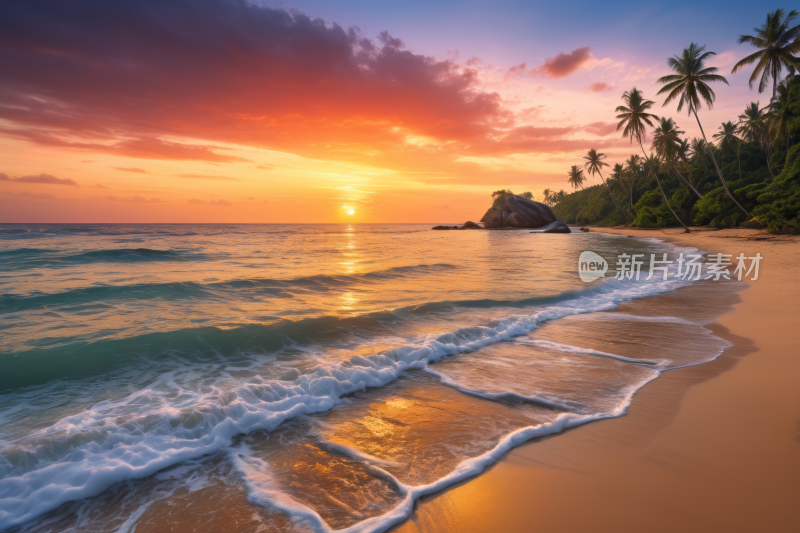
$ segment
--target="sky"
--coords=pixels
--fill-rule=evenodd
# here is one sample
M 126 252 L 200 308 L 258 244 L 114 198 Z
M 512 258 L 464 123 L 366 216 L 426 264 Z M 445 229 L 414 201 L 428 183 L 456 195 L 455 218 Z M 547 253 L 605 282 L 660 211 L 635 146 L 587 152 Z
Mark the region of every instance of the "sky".
M 0 222 L 130 223 L 459 223 L 482 218 L 494 190 L 530 191 L 540 201 L 546 188 L 567 190 L 566 171 L 594 147 L 613 165 L 640 151 L 616 131 L 615 109 L 623 92 L 635 86 L 656 103 L 655 114 L 672 117 L 689 137 L 700 135 L 696 122 L 672 104 L 663 108 L 657 78 L 670 73 L 665 60 L 695 41 L 718 54 L 711 59 L 731 85 L 715 84 L 716 105 L 699 113 L 709 137 L 726 120 L 735 121 L 749 101 L 769 102 L 769 94 L 748 88 L 749 69 L 731 75 L 732 65 L 756 50 L 735 40 L 763 23 L 767 12 L 783 6 L 740 1 L 609 2 L 437 1 L 296 0 L 291 2 L 223 0 L 13 0 L 0 3 Z

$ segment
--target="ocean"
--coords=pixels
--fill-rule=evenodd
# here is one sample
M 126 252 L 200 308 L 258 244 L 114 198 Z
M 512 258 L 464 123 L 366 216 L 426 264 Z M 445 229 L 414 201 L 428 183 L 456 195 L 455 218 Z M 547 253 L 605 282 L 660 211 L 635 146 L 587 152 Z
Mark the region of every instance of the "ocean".
M 515 445 L 592 421 L 624 415 L 637 390 L 669 369 L 711 361 L 730 346 L 705 327 L 734 303 L 740 283 L 667 279 L 616 280 L 613 269 L 619 254 L 703 253 L 652 239 L 637 239 L 597 233 L 535 234 L 525 230 L 481 231 L 430 231 L 430 225 L 403 224 L 257 225 L 56 225 L 0 224 L 0 530 L 61 532 L 250 531 L 382 531 L 408 517 L 417 498 L 482 472 Z M 578 257 L 585 249 L 597 253 L 612 266 L 605 279 L 586 284 L 578 278 Z

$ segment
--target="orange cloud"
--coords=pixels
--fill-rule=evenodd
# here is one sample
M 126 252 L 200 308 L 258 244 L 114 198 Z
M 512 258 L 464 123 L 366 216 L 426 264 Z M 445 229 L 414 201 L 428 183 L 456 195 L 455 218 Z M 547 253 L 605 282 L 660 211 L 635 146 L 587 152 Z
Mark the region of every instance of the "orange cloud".
M 613 89 L 613 86 L 610 85 L 604 82 L 597 82 L 592 84 L 591 83 L 590 90 L 593 92 L 601 92 Z
M 67 178 L 58 178 L 49 174 L 44 173 L 37 175 L 29 175 L 16 178 L 12 178 L 5 174 L 0 172 L 0 181 L 9 181 L 18 183 L 39 184 L 53 184 L 58 185 L 79 186 L 78 183 L 71 179 Z
M 131 167 L 125 168 L 127 167 L 111 167 L 114 169 L 120 171 L 135 173 L 149 174 L 150 173 L 140 168 Z
M 188 201 L 189 204 L 201 205 L 222 206 L 227 207 L 232 205 L 224 199 L 213 200 L 209 201 L 205 201 L 193 198 Z
M 143 197 L 139 196 L 127 197 L 119 197 L 110 195 L 105 197 L 106 200 L 116 202 L 144 203 L 159 203 L 162 201 L 157 198 L 153 198 L 147 199 Z
M 439 170 L 466 168 L 456 160 L 464 156 L 565 151 L 588 148 L 591 141 L 569 138 L 560 128 L 533 128 L 520 122 L 536 116 L 537 105 L 518 113 L 509 107 L 498 93 L 485 90 L 476 68 L 409 52 L 400 40 L 384 32 L 368 40 L 356 29 L 330 25 L 302 14 L 236 1 L 179 2 L 175 0 L 146 0 L 110 4 L 103 0 L 86 0 L 68 11 L 54 8 L 56 0 L 0 4 L 0 16 L 18 22 L 4 33 L 5 60 L 19 66 L 4 73 L 4 89 L 0 96 L 0 118 L 12 125 L 0 129 L 0 134 L 55 148 L 147 159 L 225 163 L 249 161 L 213 144 L 224 143 L 264 148 L 320 159 L 358 162 L 396 170 L 440 166 Z M 558 79 L 595 60 L 587 46 L 549 58 L 536 72 Z M 431 141 L 424 147 L 411 141 L 420 137 Z
M 559 53 L 546 59 L 543 65 L 532 71 L 551 78 L 559 78 L 564 77 L 572 73 L 586 63 L 593 59 L 589 45 L 575 49 L 568 53 Z

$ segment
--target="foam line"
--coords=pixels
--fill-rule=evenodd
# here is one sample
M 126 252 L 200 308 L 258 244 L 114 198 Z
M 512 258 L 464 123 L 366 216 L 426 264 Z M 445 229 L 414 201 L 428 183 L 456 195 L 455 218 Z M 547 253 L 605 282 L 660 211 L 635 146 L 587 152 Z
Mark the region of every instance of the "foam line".
M 438 377 L 442 383 L 455 389 L 463 393 L 473 396 L 491 400 L 515 400 L 528 402 L 551 408 L 574 413 L 584 414 L 589 411 L 588 406 L 552 395 L 547 395 L 537 394 L 530 396 L 509 391 L 497 392 L 488 392 L 481 389 L 471 389 L 460 384 L 448 376 L 426 366 L 424 370 L 429 373 Z
M 631 364 L 644 365 L 649 367 L 660 368 L 669 362 L 664 360 L 649 360 L 630 358 L 605 352 L 568 345 L 545 340 L 524 338 L 516 338 L 515 342 L 571 353 L 614 359 Z

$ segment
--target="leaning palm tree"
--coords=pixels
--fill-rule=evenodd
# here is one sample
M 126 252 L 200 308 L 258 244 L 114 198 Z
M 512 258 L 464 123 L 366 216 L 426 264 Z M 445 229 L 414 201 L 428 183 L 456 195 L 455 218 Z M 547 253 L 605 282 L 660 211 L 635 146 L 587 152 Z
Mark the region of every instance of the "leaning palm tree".
M 741 140 L 736 135 L 738 128 L 731 120 L 720 125 L 719 132 L 713 135 L 713 138 L 718 140 L 720 147 L 729 147 L 736 150 L 739 169 L 740 179 L 742 178 L 741 169 L 741 164 L 739 155 L 739 151 Z
M 761 50 L 746 57 L 733 66 L 731 73 L 735 73 L 739 70 L 758 61 L 748 83 L 751 89 L 756 79 L 761 76 L 759 83 L 758 92 L 763 92 L 768 85 L 771 77 L 773 84 L 773 100 L 776 96 L 778 80 L 784 67 L 791 71 L 800 67 L 800 63 L 795 56 L 800 50 L 800 25 L 791 26 L 791 22 L 798 16 L 798 11 L 792 10 L 784 18 L 785 10 L 781 8 L 767 14 L 766 23 L 760 27 L 754 28 L 756 35 L 739 35 L 738 44 L 748 43 Z
M 635 140 L 639 143 L 642 151 L 646 158 L 647 156 L 642 143 L 646 134 L 645 125 L 653 127 L 653 120 L 658 120 L 657 116 L 648 112 L 655 102 L 644 99 L 642 92 L 634 86 L 630 91 L 626 91 L 622 96 L 623 101 L 626 105 L 616 107 L 616 112 L 620 113 L 616 118 L 620 120 L 616 128 L 618 132 L 624 125 L 623 134 L 623 138 L 630 138 L 631 143 Z
M 646 134 L 645 125 L 653 127 L 653 120 L 658 120 L 657 116 L 648 112 L 656 102 L 644 99 L 642 92 L 635 87 L 630 90 L 623 93 L 622 98 L 625 105 L 617 107 L 615 111 L 619 113 L 616 118 L 621 120 L 616 127 L 617 131 L 623 128 L 623 137 L 629 138 L 631 143 L 636 139 L 646 159 L 647 155 L 643 146 L 643 140 Z M 630 202 L 632 207 L 632 190 Z
M 664 106 L 679 97 L 677 108 L 679 112 L 687 104 L 689 114 L 694 114 L 715 168 L 726 192 L 731 199 L 745 214 L 749 219 L 749 213 L 738 203 L 729 189 L 720 169 L 712 152 L 697 114 L 697 110 L 701 104 L 701 98 L 710 109 L 713 105 L 716 95 L 707 84 L 713 82 L 721 82 L 728 84 L 725 78 L 715 73 L 718 69 L 714 67 L 705 67 L 705 60 L 716 53 L 705 51 L 705 46 L 700 46 L 692 42 L 689 47 L 683 51 L 682 56 L 675 56 L 667 60 L 667 64 L 676 74 L 668 75 L 659 79 L 658 83 L 664 84 L 657 94 L 668 93 Z
M 674 170 L 677 175 L 694 193 L 699 198 L 703 197 L 680 172 L 678 166 L 680 155 L 678 148 L 680 144 L 680 135 L 685 133 L 677 128 L 677 126 L 671 118 L 662 117 L 658 126 L 653 132 L 653 140 L 651 144 L 657 155 L 661 160 L 665 162 L 666 166 Z
M 648 112 L 655 102 L 643 98 L 642 93 L 634 87 L 631 91 L 626 91 L 622 97 L 626 105 L 617 107 L 616 111 L 620 113 L 617 117 L 620 121 L 617 126 L 618 131 L 624 126 L 623 137 L 629 137 L 631 142 L 635 139 L 639 143 L 644 155 L 645 163 L 651 169 L 650 173 L 654 174 L 663 198 L 668 208 L 679 223 L 684 226 L 686 233 L 690 231 L 673 210 L 665 194 L 658 178 L 658 168 L 659 162 L 656 156 L 648 156 L 644 149 L 642 140 L 646 133 L 645 124 L 653 127 L 652 119 L 658 120 L 657 116 Z
M 626 214 L 619 206 L 610 187 L 602 175 L 601 171 L 603 166 L 608 166 L 608 164 L 602 160 L 606 157 L 604 153 L 599 153 L 592 147 L 584 158 L 586 162 L 584 166 L 590 175 L 598 174 L 606 187 L 614 205 L 624 221 L 628 218 Z
M 586 179 L 583 173 L 583 170 L 576 165 L 572 165 L 570 169 L 567 174 L 568 178 L 566 181 L 575 189 L 579 187 L 583 188 L 583 184 Z

